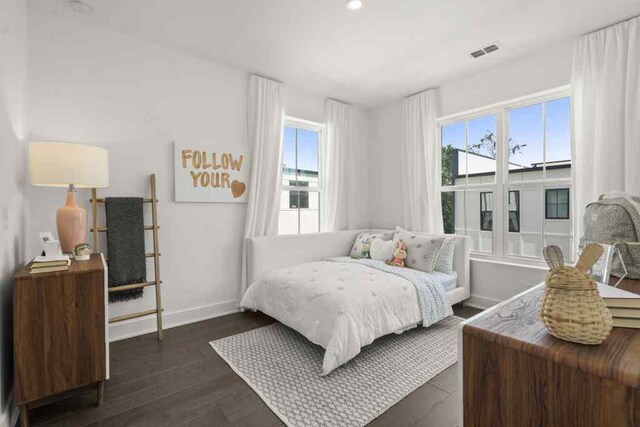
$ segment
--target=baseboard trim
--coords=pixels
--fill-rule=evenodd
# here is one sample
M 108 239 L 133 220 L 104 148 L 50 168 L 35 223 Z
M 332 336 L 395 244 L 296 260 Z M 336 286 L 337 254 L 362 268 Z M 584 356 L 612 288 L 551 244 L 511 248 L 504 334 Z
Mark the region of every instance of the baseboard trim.
M 471 297 L 464 302 L 464 305 L 470 307 L 484 310 L 489 308 L 501 302 L 500 300 L 485 297 L 477 295 L 471 295 Z
M 231 300 L 223 302 L 201 306 L 165 313 L 163 315 L 163 329 L 168 329 L 218 317 L 238 312 L 240 311 L 238 300 Z M 109 341 L 113 342 L 149 333 L 156 332 L 156 319 L 154 315 L 144 318 L 133 319 L 121 322 L 109 326 Z

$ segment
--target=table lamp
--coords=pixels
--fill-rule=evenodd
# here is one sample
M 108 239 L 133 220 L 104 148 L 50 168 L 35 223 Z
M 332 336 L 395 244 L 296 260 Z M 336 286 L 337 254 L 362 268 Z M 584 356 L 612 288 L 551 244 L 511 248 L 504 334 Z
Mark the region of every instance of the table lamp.
M 87 223 L 87 216 L 86 209 L 76 203 L 75 188 L 103 188 L 108 186 L 108 151 L 103 148 L 84 144 L 61 142 L 34 142 L 29 145 L 30 177 L 31 184 L 36 186 L 57 187 L 68 187 L 65 206 L 57 211 L 56 221 L 58 235 L 63 253 L 72 252 L 75 246 L 86 241 Z

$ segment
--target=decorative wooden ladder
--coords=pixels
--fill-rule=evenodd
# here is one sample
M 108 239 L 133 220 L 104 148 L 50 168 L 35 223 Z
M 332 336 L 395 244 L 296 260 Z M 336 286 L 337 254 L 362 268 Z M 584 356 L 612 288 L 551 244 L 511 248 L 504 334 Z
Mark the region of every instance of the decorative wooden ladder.
M 146 258 L 153 258 L 154 262 L 154 280 L 146 282 L 119 286 L 108 288 L 109 293 L 128 290 L 144 288 L 150 286 L 155 286 L 156 304 L 156 308 L 154 309 L 119 316 L 109 319 L 109 324 L 114 323 L 155 314 L 157 318 L 157 326 L 158 340 L 163 341 L 163 335 L 161 293 L 161 287 L 159 257 L 160 257 L 158 238 L 157 204 L 158 202 L 156 194 L 156 179 L 155 174 L 150 175 L 151 199 L 143 199 L 143 203 L 147 204 L 151 204 L 152 214 L 152 226 L 144 226 L 144 230 L 149 230 L 153 232 L 153 252 L 144 254 Z M 97 198 L 97 191 L 93 187 L 91 200 L 93 211 L 92 219 L 93 225 L 91 231 L 93 235 L 93 246 L 94 252 L 98 252 L 99 244 L 99 232 L 108 233 L 107 227 L 99 227 L 97 223 L 98 217 L 98 204 L 105 204 L 105 198 Z

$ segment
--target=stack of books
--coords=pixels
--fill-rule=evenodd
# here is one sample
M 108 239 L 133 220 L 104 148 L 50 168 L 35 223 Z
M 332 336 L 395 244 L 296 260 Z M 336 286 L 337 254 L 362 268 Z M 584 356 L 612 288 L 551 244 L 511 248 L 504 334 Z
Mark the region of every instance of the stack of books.
M 67 255 L 60 255 L 62 256 L 48 257 L 44 256 L 36 257 L 33 261 L 30 268 L 30 274 L 38 274 L 62 271 L 68 270 L 70 266 L 70 257 Z
M 598 290 L 600 294 L 612 315 L 613 319 L 613 327 L 637 328 L 640 329 L 640 295 L 610 286 L 598 283 Z

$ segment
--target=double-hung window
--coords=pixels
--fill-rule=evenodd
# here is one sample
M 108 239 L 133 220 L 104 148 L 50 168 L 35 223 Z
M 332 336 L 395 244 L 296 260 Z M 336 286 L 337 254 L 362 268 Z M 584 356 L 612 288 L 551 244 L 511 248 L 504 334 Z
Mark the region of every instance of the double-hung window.
M 573 259 L 573 231 L 571 213 L 571 161 L 569 116 L 570 102 L 567 89 L 563 88 L 480 109 L 443 118 L 438 120 L 441 151 L 442 193 L 442 213 L 446 233 L 470 235 L 472 253 L 479 257 L 538 261 L 542 259 L 542 247 L 552 244 L 560 246 L 568 261 Z
M 282 179 L 280 211 L 278 224 L 279 234 L 294 234 L 320 232 L 320 194 L 322 190 L 320 183 L 321 166 L 320 158 L 323 136 L 323 124 L 287 117 L 284 123 L 283 134 Z

